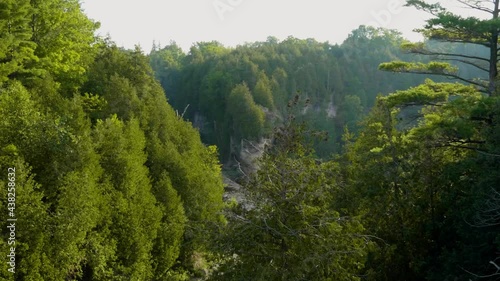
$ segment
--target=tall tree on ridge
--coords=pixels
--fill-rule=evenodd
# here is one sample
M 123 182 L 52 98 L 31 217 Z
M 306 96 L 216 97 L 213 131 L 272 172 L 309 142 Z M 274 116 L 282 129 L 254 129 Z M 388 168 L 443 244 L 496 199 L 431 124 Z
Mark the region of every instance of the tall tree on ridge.
M 436 50 L 430 50 L 425 43 L 404 43 L 401 47 L 411 53 L 431 56 L 437 60 L 427 64 L 406 62 L 399 61 L 381 64 L 379 69 L 388 71 L 427 74 L 436 74 L 456 79 L 476 86 L 480 91 L 490 95 L 496 95 L 498 80 L 499 44 L 498 40 L 500 32 L 499 9 L 500 0 L 487 1 L 455 0 L 471 9 L 489 14 L 489 19 L 482 19 L 472 16 L 466 17 L 453 13 L 439 4 L 430 4 L 426 1 L 414 0 L 407 0 L 406 6 L 411 6 L 429 13 L 435 16 L 428 20 L 426 26 L 418 31 L 428 39 L 454 43 L 467 43 L 482 46 L 489 49 L 489 53 L 487 57 Z M 471 66 L 487 73 L 487 79 L 469 79 L 460 75 L 457 68 L 447 62 L 459 62 Z

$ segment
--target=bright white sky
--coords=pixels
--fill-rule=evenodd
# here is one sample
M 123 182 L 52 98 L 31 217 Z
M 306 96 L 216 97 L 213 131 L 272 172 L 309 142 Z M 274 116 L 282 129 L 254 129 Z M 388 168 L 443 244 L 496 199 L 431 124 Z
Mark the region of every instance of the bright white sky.
M 132 49 L 137 43 L 148 53 L 154 40 L 164 46 L 173 40 L 187 52 L 194 42 L 217 40 L 227 46 L 235 46 L 246 42 L 265 41 L 268 36 L 274 36 L 281 40 L 291 35 L 300 39 L 313 38 L 322 42 L 341 43 L 351 31 L 363 24 L 400 30 L 406 38 L 414 41 L 422 39 L 419 35 L 412 32 L 413 28 L 421 28 L 429 14 L 417 11 L 413 8 L 403 7 L 406 0 L 239 0 L 82 0 L 82 8 L 89 17 L 102 23 L 98 34 L 107 35 L 120 46 Z

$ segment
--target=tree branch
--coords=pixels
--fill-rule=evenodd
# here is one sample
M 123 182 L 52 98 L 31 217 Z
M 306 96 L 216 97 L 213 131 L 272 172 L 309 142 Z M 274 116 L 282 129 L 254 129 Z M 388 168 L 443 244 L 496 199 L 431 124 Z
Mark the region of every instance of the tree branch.
M 473 5 L 463 0 L 458 0 L 456 1 L 465 5 L 470 8 L 478 10 L 492 14 L 494 13 L 494 11 L 485 7 L 484 7 L 477 5 Z M 478 4 L 478 2 L 475 3 Z
M 453 58 L 446 59 L 444 58 L 438 58 L 438 60 L 446 61 L 450 61 L 461 62 L 477 68 L 478 69 L 486 72 L 490 72 L 489 71 L 488 69 L 470 61 L 464 60 Z
M 489 59 L 482 57 L 473 56 L 460 54 L 449 53 L 435 52 L 425 49 L 420 49 L 414 48 L 416 49 L 409 49 L 410 54 L 411 53 L 425 55 L 445 56 L 450 57 L 458 57 L 470 59 L 480 60 L 489 63 Z
M 437 37 L 429 36 L 429 39 L 431 39 L 444 42 L 455 43 L 465 43 L 479 45 L 483 46 L 487 48 L 490 48 L 490 43 L 485 43 L 468 39 L 463 38 L 463 39 L 442 38 Z
M 479 148 L 470 146 L 453 144 L 451 142 L 447 144 L 438 145 L 435 147 L 450 147 L 464 149 L 476 151 L 476 152 L 487 156 L 496 157 L 500 157 L 500 154 L 491 153 L 480 149 Z
M 495 273 L 488 275 L 479 275 L 471 272 L 463 268 L 461 268 L 461 269 L 470 274 L 476 277 L 477 278 L 488 278 L 496 276 L 500 276 L 500 268 L 495 262 L 491 261 L 489 263 L 496 267 L 497 271 Z
M 448 77 L 462 81 L 476 86 L 480 88 L 477 90 L 484 93 L 488 93 L 487 88 L 487 86 L 469 79 L 466 79 L 457 75 L 449 73 L 439 73 L 428 71 L 422 71 L 402 70 L 395 70 L 392 72 L 409 73 L 414 74 L 435 75 L 443 76 Z
M 234 160 L 237 162 L 238 166 L 238 170 L 247 178 L 249 178 L 249 176 L 243 171 L 241 167 L 241 163 L 237 160 L 235 156 L 233 155 Z
M 438 28 L 434 27 L 430 27 L 426 29 L 417 29 L 414 31 L 421 33 L 427 38 L 439 41 L 454 43 L 467 43 L 484 46 L 484 47 L 489 48 L 491 47 L 491 43 L 489 37 L 482 33 L 471 32 L 470 30 L 466 30 L 462 29 L 456 27 L 452 29 L 451 28 L 441 27 Z M 482 38 L 481 42 L 478 38 Z

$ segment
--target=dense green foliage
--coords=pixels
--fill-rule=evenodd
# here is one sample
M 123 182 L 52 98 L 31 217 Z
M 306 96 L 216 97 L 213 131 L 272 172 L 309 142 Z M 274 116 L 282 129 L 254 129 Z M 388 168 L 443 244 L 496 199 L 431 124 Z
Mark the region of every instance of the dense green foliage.
M 406 88 L 423 82 L 423 77 L 416 76 L 394 79 L 394 75 L 378 71 L 378 65 L 385 61 L 407 57 L 398 49 L 403 40 L 399 32 L 362 26 L 358 29 L 353 31 L 341 45 L 317 42 L 313 39 L 303 40 L 291 37 L 281 42 L 270 36 L 267 41 L 251 43 L 233 48 L 227 48 L 216 42 L 205 42 L 194 45 L 186 55 L 175 43 L 162 48 L 157 47 L 150 53 L 150 60 L 156 76 L 166 91 L 170 103 L 199 129 L 204 142 L 217 145 L 221 151 L 221 159 L 225 162 L 232 157 L 231 152 L 245 134 L 231 128 L 249 124 L 250 120 L 243 124 L 240 120 L 244 118 L 230 113 L 234 110 L 230 100 L 235 101 L 232 92 L 237 85 L 245 83 L 256 105 L 265 113 L 265 129 L 279 124 L 286 114 L 288 101 L 299 91 L 303 97 L 311 99 L 311 104 L 296 118 L 307 120 L 313 128 L 327 131 L 330 136 L 330 141 L 316 144 L 315 149 L 319 154 L 328 156 L 335 152 L 340 152 L 341 133 L 346 125 L 354 132 L 357 128 L 356 123 L 374 103 L 375 98 L 378 94 Z M 271 130 L 260 130 L 257 134 L 253 134 L 251 138 L 267 137 Z M 260 119 L 254 119 L 258 123 L 251 126 L 260 127 Z
M 363 216 L 362 223 L 369 233 L 378 237 L 379 250 L 370 254 L 366 266 L 366 275 L 368 280 L 498 280 L 500 269 L 498 265 L 500 243 L 500 206 L 499 195 L 500 177 L 499 170 L 500 158 L 498 142 L 500 107 L 497 85 L 498 21 L 499 1 L 456 1 L 473 9 L 488 13 L 491 18 L 485 20 L 453 14 L 438 4 L 409 0 L 407 4 L 435 15 L 421 31 L 428 39 L 435 39 L 453 44 L 467 43 L 482 46 L 474 53 L 445 51 L 420 43 L 404 43 L 402 48 L 413 53 L 429 55 L 438 60 L 427 63 L 397 61 L 381 64 L 381 70 L 448 76 L 470 85 L 427 82 L 421 85 L 378 98 L 376 106 L 365 121 L 359 137 L 349 145 L 343 159 L 347 165 L 346 171 L 352 201 L 345 205 L 355 213 Z M 476 71 L 464 73 L 446 61 L 460 62 L 459 66 L 472 66 Z
M 492 19 L 465 18 L 447 11 L 442 5 L 410 0 L 407 5 L 430 12 L 434 16 L 421 31 L 429 41 L 422 43 L 405 42 L 397 32 L 360 26 L 340 46 L 289 37 L 281 42 L 274 38 L 229 49 L 216 42 L 197 43 L 186 55 L 176 44 L 155 49 L 146 57 L 139 47 L 129 51 L 118 47 L 111 41 L 93 36 L 98 24 L 84 16 L 77 0 L 18 1 L 0 0 L 0 219 L 5 225 L 0 232 L 0 250 L 4 259 L 0 266 L 0 280 L 405 280 L 498 280 L 500 273 L 500 100 L 497 87 L 498 17 L 500 1 L 457 0 L 471 8 L 491 14 Z M 258 156 L 253 174 L 242 171 L 238 200 L 223 201 L 224 190 L 219 160 L 238 159 L 237 151 L 243 143 L 251 143 Z M 456 78 L 461 83 L 444 83 L 429 75 Z M 418 75 L 402 76 L 389 72 L 410 72 Z M 15 252 L 15 267 L 7 262 Z M 411 62 L 407 52 L 417 54 Z
M 0 78 L 0 150 L 1 221 L 7 222 L 8 188 L 15 184 L 15 209 L 11 209 L 16 219 L 16 244 L 7 244 L 10 233 L 4 226 L 0 245 L 2 256 L 15 246 L 15 273 L 9 272 L 7 263 L 2 262 L 0 277 L 4 280 L 44 280 L 177 280 L 185 275 L 184 271 L 190 267 L 192 253 L 206 247 L 206 230 L 209 224 L 221 222 L 222 195 L 223 189 L 216 149 L 202 145 L 197 131 L 188 123 L 182 120 L 167 103 L 163 90 L 154 78 L 149 62 L 139 49 L 128 51 L 117 48 L 113 43 L 93 37 L 97 24 L 88 19 L 81 11 L 78 1 L 51 0 L 47 1 L 1 1 Z M 15 177 L 7 173 L 9 167 L 15 169 Z
M 350 208 L 364 217 L 363 224 L 370 234 L 378 236 L 380 251 L 374 252 L 367 264 L 369 280 L 467 280 L 473 276 L 466 271 L 478 274 L 489 272 L 488 264 L 498 250 L 498 225 L 480 225 L 477 220 L 481 206 L 494 192 L 499 183 L 498 170 L 498 148 L 492 147 L 491 131 L 498 131 L 497 120 L 492 127 L 479 120 L 482 114 L 492 115 L 499 100 L 481 96 L 474 88 L 457 84 L 440 84 L 429 81 L 423 85 L 379 99 L 377 105 L 365 122 L 365 126 L 356 142 L 350 144 L 345 159 L 349 176 L 351 197 Z M 483 171 L 491 171 L 486 176 Z
M 274 143 L 268 147 L 260 162 L 260 169 L 247 184 L 248 196 L 252 204 L 246 208 L 235 208 L 229 215 L 230 220 L 227 228 L 223 229 L 223 250 L 234 255 L 224 262 L 212 279 L 220 280 L 361 280 L 357 273 L 363 266 L 365 253 L 368 246 L 368 239 L 362 235 L 363 228 L 357 218 L 349 217 L 337 210 L 334 202 L 342 188 L 339 178 L 340 169 L 334 162 L 318 163 L 305 139 L 306 134 L 314 134 L 302 124 L 297 124 L 292 114 L 284 125 L 276 129 Z
M 500 22 L 499 23 L 500 2 L 496 0 L 486 1 L 456 0 L 467 8 L 485 13 L 486 18 L 479 18 L 475 16 L 466 17 L 452 12 L 444 7 L 440 3 L 430 4 L 424 1 L 416 0 L 408 0 L 406 5 L 431 13 L 434 17 L 428 20 L 425 28 L 417 30 L 428 39 L 455 44 L 474 46 L 475 52 L 470 53 L 448 49 L 441 49 L 421 43 L 406 42 L 402 47 L 408 52 L 432 57 L 435 61 L 425 64 L 402 62 L 395 62 L 382 64 L 381 69 L 385 70 L 410 73 L 420 73 L 435 74 L 459 80 L 474 85 L 481 91 L 490 95 L 496 95 L 498 88 L 498 46 Z M 468 77 L 462 73 L 458 73 L 458 69 L 450 65 L 450 61 L 471 67 L 476 71 L 482 72 L 481 76 Z

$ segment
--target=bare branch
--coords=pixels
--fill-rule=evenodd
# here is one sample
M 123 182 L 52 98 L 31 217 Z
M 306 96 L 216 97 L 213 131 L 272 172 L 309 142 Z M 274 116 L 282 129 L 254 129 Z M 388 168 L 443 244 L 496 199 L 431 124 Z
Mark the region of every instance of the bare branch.
M 238 170 L 247 178 L 249 178 L 249 176 L 243 171 L 241 167 L 241 163 L 237 160 L 235 156 L 233 156 L 234 159 L 238 165 Z
M 187 110 L 190 105 L 189 103 L 185 108 L 183 112 L 180 117 L 181 118 L 183 118 Z
M 482 57 L 459 54 L 449 53 L 436 52 L 425 49 L 412 49 L 408 51 L 411 53 L 425 55 L 445 56 L 450 57 L 459 57 L 469 59 L 482 60 L 480 61 L 488 62 L 489 64 L 489 59 Z
M 249 144 L 259 152 L 263 152 L 263 150 L 261 148 L 257 147 L 250 141 L 246 139 L 242 139 L 242 141 L 244 141 L 248 143 Z M 265 144 L 267 144 L 267 141 L 265 141 Z
M 487 156 L 496 157 L 500 157 L 500 154 L 491 153 L 487 151 L 482 150 L 476 147 L 468 146 L 464 145 L 454 144 L 452 142 L 448 142 L 450 143 L 438 145 L 435 147 L 450 147 L 463 149 L 472 150 L 476 152 Z
M 484 67 L 481 66 L 473 62 L 465 60 L 457 59 L 453 58 L 447 59 L 442 58 L 438 58 L 439 60 L 446 61 L 452 61 L 461 62 L 477 68 L 478 69 L 487 72 L 489 72 L 489 70 Z
M 449 73 L 437 73 L 429 71 L 418 71 L 404 70 L 400 70 L 395 72 L 405 73 L 418 74 L 432 75 L 436 75 L 448 77 L 462 81 L 476 86 L 480 88 L 477 90 L 484 93 L 488 93 L 487 89 L 487 85 L 484 85 L 478 82 L 468 79 L 466 79 L 457 75 Z
M 490 261 L 489 264 L 493 265 L 495 267 L 496 271 L 497 272 L 487 275 L 479 275 L 471 272 L 463 268 L 461 268 L 461 269 L 470 274 L 476 277 L 477 278 L 488 278 L 498 276 L 500 276 L 500 266 L 495 263 L 497 262 L 494 262 L 499 259 L 498 257 L 495 261 Z
M 477 278 L 487 278 L 496 276 L 500 275 L 500 272 L 497 272 L 490 275 L 479 275 L 471 272 L 463 268 L 461 268 L 461 269 Z
M 478 5 L 479 1 L 478 1 L 475 3 L 476 5 L 471 4 L 466 1 L 462 0 L 457 0 L 458 2 L 463 4 L 472 9 L 474 9 L 478 10 L 492 14 L 494 13 L 494 11 L 488 8 L 484 7 Z
M 496 188 L 491 188 L 491 194 L 489 194 L 489 197 L 484 203 L 480 210 L 479 209 L 476 218 L 476 227 L 482 227 L 495 226 L 500 225 L 500 192 L 495 189 Z
M 486 151 L 478 150 L 476 149 L 477 152 L 484 155 L 495 157 L 500 157 L 500 154 L 496 154 L 487 152 Z
M 493 266 L 498 270 L 496 271 L 500 273 L 500 266 L 495 263 L 494 261 L 490 261 L 489 263 L 493 265 Z
M 487 43 L 476 41 L 465 39 L 456 39 L 446 38 L 430 37 L 430 39 L 431 39 L 444 42 L 455 43 L 465 43 L 479 45 L 483 46 L 487 48 L 490 48 L 490 43 Z

